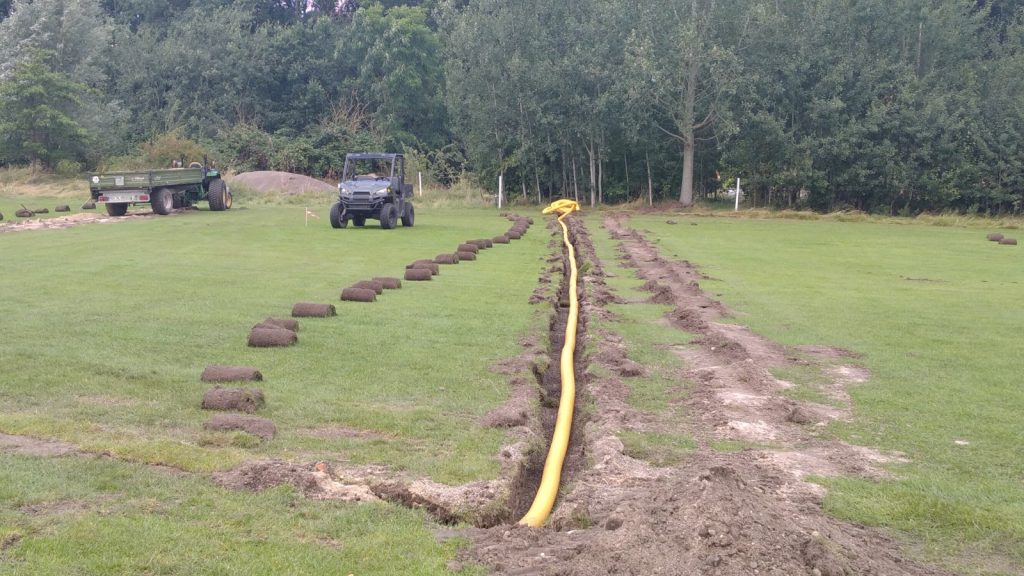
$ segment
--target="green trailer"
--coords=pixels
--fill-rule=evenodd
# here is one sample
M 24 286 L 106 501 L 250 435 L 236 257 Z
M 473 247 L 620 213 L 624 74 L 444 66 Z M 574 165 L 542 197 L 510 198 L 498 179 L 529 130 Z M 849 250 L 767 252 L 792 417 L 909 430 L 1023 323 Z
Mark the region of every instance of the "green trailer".
M 168 215 L 173 209 L 190 206 L 199 201 L 207 201 L 212 212 L 230 209 L 232 202 L 231 192 L 218 171 L 214 168 L 193 163 L 190 167 L 131 172 L 94 173 L 90 177 L 90 195 L 95 202 L 105 204 L 107 213 L 112 216 L 122 216 L 126 214 L 129 205 L 150 204 L 155 214 Z

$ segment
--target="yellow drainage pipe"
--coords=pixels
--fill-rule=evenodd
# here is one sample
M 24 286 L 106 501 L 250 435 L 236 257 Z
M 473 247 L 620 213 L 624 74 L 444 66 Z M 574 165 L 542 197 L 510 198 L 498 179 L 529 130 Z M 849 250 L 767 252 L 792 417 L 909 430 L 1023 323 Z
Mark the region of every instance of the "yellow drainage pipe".
M 577 292 L 578 274 L 574 248 L 569 238 L 568 229 L 563 220 L 573 212 L 579 210 L 579 204 L 570 200 L 558 200 L 543 210 L 543 214 L 558 213 L 558 221 L 563 231 L 563 241 L 567 249 L 570 268 L 570 277 L 568 287 L 570 299 L 569 312 L 566 325 L 565 338 L 560 357 L 561 392 L 558 414 L 540 484 L 530 509 L 518 523 L 536 528 L 542 526 L 551 513 L 559 488 L 562 469 L 568 446 L 573 416 L 575 397 L 574 355 L 579 311 Z

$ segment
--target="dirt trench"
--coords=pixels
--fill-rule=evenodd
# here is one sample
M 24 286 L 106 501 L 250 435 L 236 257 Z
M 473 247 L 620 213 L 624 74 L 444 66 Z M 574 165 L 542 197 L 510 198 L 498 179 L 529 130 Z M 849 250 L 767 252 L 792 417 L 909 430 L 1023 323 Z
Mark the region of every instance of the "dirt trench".
M 629 228 L 624 215 L 606 216 L 603 227 L 619 242 L 622 261 L 646 281 L 652 300 L 674 306 L 665 321 L 696 336 L 695 344 L 674 350 L 684 361 L 676 407 L 667 416 L 642 412 L 628 404 L 628 379 L 644 368 L 630 365 L 618 334 L 591 329 L 585 342 L 592 371 L 584 376 L 592 408 L 579 433 L 583 461 L 565 483 L 548 528 L 534 529 L 509 524 L 466 530 L 473 544 L 462 552 L 453 569 L 465 563 L 482 564 L 495 574 L 677 574 L 850 576 L 857 575 L 934 575 L 947 573 L 906 559 L 895 541 L 878 531 L 832 519 L 821 510 L 822 487 L 803 480 L 808 475 L 852 475 L 873 478 L 887 475 L 878 465 L 900 457 L 818 438 L 817 430 L 830 419 L 851 417 L 841 388 L 856 380 L 836 378 L 834 403 L 827 406 L 795 402 L 780 393 L 789 385 L 771 376 L 772 367 L 848 357 L 841 351 L 824 348 L 788 350 L 726 321 L 729 311 L 700 290 L 701 272 L 685 261 L 666 261 L 642 234 Z M 660 467 L 626 456 L 620 435 L 626 431 L 688 434 L 697 439 L 697 449 L 676 466 Z M 603 269 L 581 220 L 573 223 L 579 258 L 590 265 L 582 278 L 585 312 L 592 317 L 614 318 L 604 305 L 623 300 L 606 288 Z M 772 447 L 719 453 L 711 447 L 722 440 Z M 868 375 L 856 366 L 831 367 L 834 374 L 857 374 L 861 381 Z

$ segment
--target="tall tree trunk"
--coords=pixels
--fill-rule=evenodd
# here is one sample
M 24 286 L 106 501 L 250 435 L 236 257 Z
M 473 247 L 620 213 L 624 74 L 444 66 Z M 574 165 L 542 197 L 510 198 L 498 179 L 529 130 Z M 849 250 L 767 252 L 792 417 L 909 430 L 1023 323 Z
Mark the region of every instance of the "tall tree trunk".
M 653 183 L 652 179 L 650 163 L 649 158 L 649 152 L 645 150 L 645 156 L 647 169 L 648 189 L 648 204 L 653 207 Z
M 682 152 L 683 171 L 680 195 L 680 203 L 687 207 L 693 205 L 693 171 L 695 136 L 695 117 L 696 87 L 698 66 L 692 59 L 687 65 L 686 93 L 684 103 L 682 132 L 683 154 Z
M 597 203 L 597 188 L 596 159 L 594 145 L 592 139 L 587 147 L 589 163 L 590 183 L 590 206 L 595 207 Z
M 603 149 L 599 149 L 598 158 L 598 203 L 603 205 L 603 159 L 602 155 Z
M 537 195 L 538 201 L 538 205 L 541 205 L 543 203 L 541 193 L 540 183 L 539 176 L 539 171 L 535 166 L 535 184 Z
M 572 173 L 573 183 L 574 199 L 577 203 L 579 200 L 579 196 L 577 178 L 577 168 L 575 156 L 573 152 L 572 159 Z

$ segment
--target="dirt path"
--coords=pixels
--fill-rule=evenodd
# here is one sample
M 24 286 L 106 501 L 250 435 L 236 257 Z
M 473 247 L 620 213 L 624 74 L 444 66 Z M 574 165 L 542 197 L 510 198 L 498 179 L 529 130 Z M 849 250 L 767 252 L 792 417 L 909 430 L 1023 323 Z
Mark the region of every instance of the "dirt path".
M 538 530 L 508 525 L 470 531 L 473 545 L 462 560 L 484 563 L 497 574 L 621 574 L 920 575 L 946 574 L 904 559 L 896 543 L 879 532 L 833 519 L 821 512 L 822 487 L 803 481 L 808 474 L 884 476 L 876 464 L 894 458 L 842 443 L 819 439 L 814 431 L 831 418 L 849 418 L 848 408 L 794 402 L 779 393 L 789 385 L 774 378 L 768 369 L 805 360 L 801 357 L 842 357 L 842 351 L 819 349 L 789 351 L 725 320 L 727 310 L 700 290 L 701 273 L 687 262 L 665 260 L 642 234 L 629 228 L 624 216 L 609 216 L 603 226 L 620 244 L 623 261 L 645 279 L 655 301 L 674 305 L 668 322 L 698 336 L 697 345 L 677 349 L 686 367 L 680 378 L 691 384 L 674 419 L 641 412 L 626 404 L 628 388 L 623 379 L 637 371 L 622 351 L 621 338 L 614 334 L 591 332 L 587 339 L 591 361 L 586 391 L 595 406 L 582 439 L 590 467 L 576 471 L 551 520 L 552 528 Z M 683 433 L 696 436 L 699 448 L 677 467 L 657 468 L 624 455 L 619 435 L 626 430 Z M 584 278 L 585 315 L 607 315 L 604 304 L 617 299 L 604 285 L 602 269 L 581 220 L 573 221 L 577 249 L 593 266 Z M 774 448 L 722 453 L 709 448 L 716 439 L 768 444 Z M 863 373 L 855 366 L 837 369 L 837 373 Z

